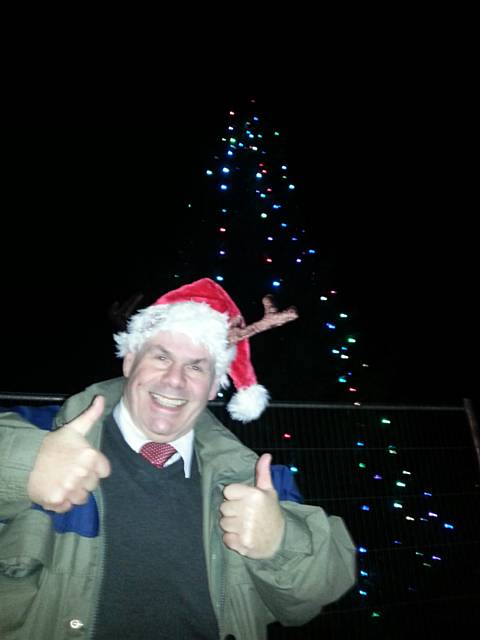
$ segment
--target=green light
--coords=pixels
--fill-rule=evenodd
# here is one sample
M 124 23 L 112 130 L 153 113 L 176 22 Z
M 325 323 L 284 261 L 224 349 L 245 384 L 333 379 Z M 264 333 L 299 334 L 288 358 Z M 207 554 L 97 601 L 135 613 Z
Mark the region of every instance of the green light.
M 357 465 L 361 468 L 364 468 L 365 470 L 366 466 L 365 463 L 361 462 L 363 463 L 359 463 L 359 465 Z
M 351 337 L 349 337 L 348 339 L 347 337 L 347 342 L 352 343 L 356 343 L 356 339 Z
M 381 420 L 382 425 L 383 424 L 391 424 L 391 421 L 389 419 L 383 418 Z

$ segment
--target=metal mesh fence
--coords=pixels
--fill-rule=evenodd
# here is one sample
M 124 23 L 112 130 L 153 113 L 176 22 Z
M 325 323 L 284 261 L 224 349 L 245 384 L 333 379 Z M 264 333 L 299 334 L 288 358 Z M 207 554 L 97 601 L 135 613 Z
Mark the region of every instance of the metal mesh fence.
M 338 602 L 324 609 L 323 614 L 301 628 L 270 627 L 270 640 L 329 638 L 374 638 L 380 640 L 414 638 L 470 637 L 470 630 L 480 623 L 480 487 L 477 461 L 464 407 L 417 407 L 330 405 L 311 403 L 273 403 L 258 421 L 244 426 L 230 419 L 222 404 L 214 402 L 209 407 L 245 444 L 257 452 L 271 452 L 275 463 L 290 466 L 306 503 L 321 506 L 328 513 L 342 516 L 359 548 L 357 585 Z M 53 404 L 62 400 L 61 396 L 0 394 L 0 405 Z

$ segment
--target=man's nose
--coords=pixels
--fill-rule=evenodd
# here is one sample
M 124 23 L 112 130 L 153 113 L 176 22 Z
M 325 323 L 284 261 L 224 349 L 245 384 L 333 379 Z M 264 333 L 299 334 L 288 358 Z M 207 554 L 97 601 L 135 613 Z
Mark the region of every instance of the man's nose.
M 184 369 L 182 365 L 178 363 L 172 362 L 168 368 L 165 372 L 163 379 L 165 381 L 171 386 L 177 388 L 183 388 L 185 380 Z

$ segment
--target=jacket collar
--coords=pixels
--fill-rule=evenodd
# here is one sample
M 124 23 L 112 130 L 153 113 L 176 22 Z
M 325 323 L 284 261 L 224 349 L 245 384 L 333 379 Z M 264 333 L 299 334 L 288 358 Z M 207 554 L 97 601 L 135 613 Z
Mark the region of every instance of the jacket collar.
M 231 482 L 252 482 L 257 455 L 240 442 L 236 436 L 225 427 L 221 423 L 207 408 L 199 417 L 194 427 L 195 441 L 195 447 L 200 473 L 209 476 L 209 480 L 215 484 L 227 484 Z M 95 395 L 100 394 L 105 397 L 105 408 L 104 417 L 110 414 L 122 396 L 125 379 L 121 377 L 93 384 L 82 392 L 68 399 L 62 407 L 56 418 L 56 427 L 61 426 L 76 417 L 89 406 Z M 98 422 L 98 427 L 91 430 L 88 436 L 90 443 L 96 447 L 100 447 L 103 418 Z

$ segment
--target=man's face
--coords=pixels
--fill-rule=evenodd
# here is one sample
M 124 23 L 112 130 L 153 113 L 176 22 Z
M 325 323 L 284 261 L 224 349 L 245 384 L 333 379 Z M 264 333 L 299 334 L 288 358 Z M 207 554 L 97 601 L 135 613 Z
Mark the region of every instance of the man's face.
M 170 442 L 191 430 L 197 418 L 206 406 L 207 402 L 215 397 L 218 387 L 215 377 L 214 361 L 207 349 L 194 343 L 184 334 L 161 331 L 145 343 L 138 353 L 128 353 L 123 362 L 123 371 L 127 380 L 124 392 L 124 401 L 136 426 L 152 441 L 161 442 Z

